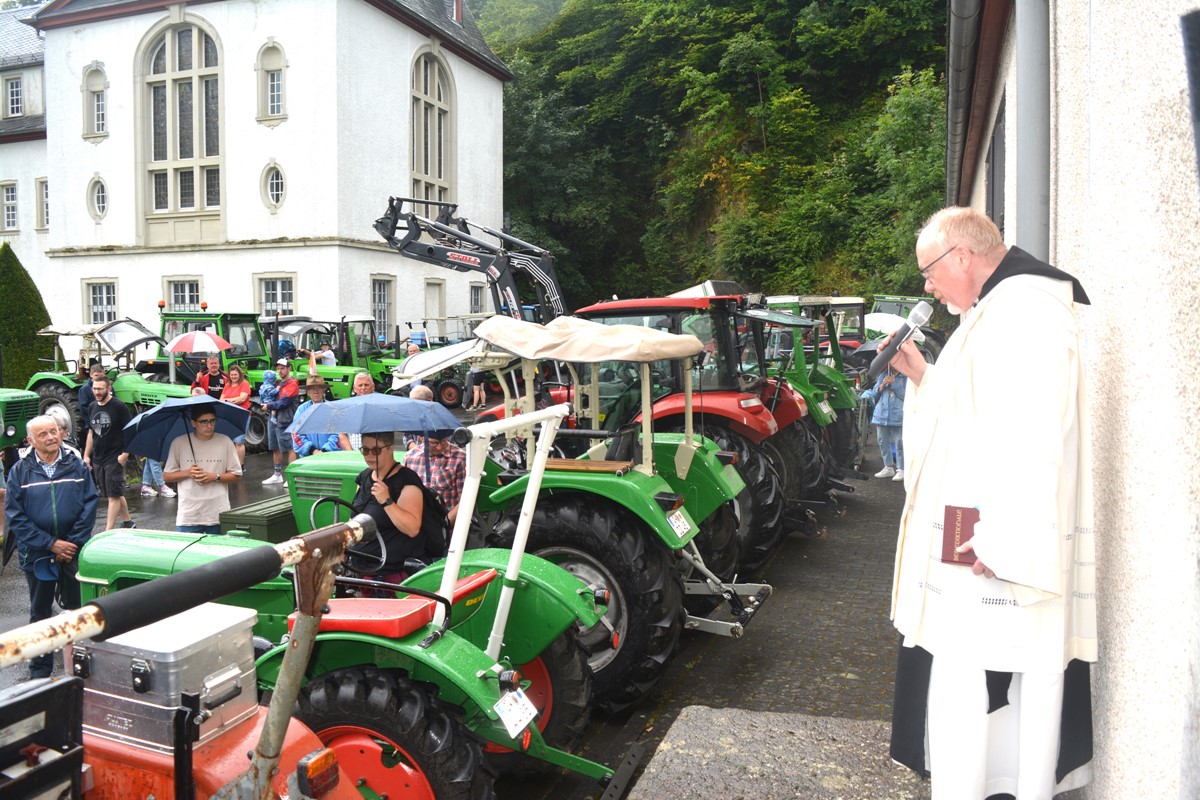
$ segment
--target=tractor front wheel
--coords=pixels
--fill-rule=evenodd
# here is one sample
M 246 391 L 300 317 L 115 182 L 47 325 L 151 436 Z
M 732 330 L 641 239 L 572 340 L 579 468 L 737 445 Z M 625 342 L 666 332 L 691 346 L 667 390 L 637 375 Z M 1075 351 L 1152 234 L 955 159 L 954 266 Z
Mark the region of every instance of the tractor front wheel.
M 592 671 L 588 665 L 587 654 L 580 645 L 575 630 L 569 629 L 550 643 L 536 659 L 517 668 L 530 685 L 524 691 L 539 713 L 536 723 L 547 745 L 570 752 L 578 746 L 591 719 Z M 490 743 L 484 750 L 488 763 L 500 773 L 517 777 L 554 770 L 554 765 Z
M 318 677 L 305 686 L 298 699 L 296 714 L 337 756 L 341 769 L 356 783 L 364 797 L 401 797 L 414 800 L 494 800 L 495 794 L 492 779 L 484 772 L 481 748 L 455 716 L 425 690 L 398 674 L 367 667 L 338 670 Z
M 78 398 L 78 391 L 60 383 L 47 381 L 39 384 L 33 389 L 40 397 L 38 415 L 45 415 L 51 407 L 60 406 L 68 413 L 73 425 L 72 434 L 76 441 L 82 442 L 85 422 L 82 418 Z
M 435 392 L 435 396 L 438 402 L 447 408 L 455 411 L 461 407 L 464 392 L 464 388 L 462 384 L 454 380 L 445 380 L 437 384 Z
M 594 675 L 593 688 L 598 710 L 611 715 L 636 704 L 654 688 L 676 651 L 684 620 L 682 584 L 667 551 L 652 532 L 630 512 L 592 495 L 563 494 L 543 497 L 535 509 L 527 550 L 558 565 L 587 584 L 605 588 L 611 593 L 604 620 L 578 634 Z M 517 512 L 507 512 L 492 538 L 493 546 L 510 547 L 516 527 Z

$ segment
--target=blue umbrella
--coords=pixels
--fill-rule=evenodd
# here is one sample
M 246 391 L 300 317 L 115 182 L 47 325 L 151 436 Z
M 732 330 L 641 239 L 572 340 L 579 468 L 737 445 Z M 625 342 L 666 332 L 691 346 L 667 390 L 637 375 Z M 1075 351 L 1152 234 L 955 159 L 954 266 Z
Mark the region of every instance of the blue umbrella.
M 185 398 L 169 398 L 160 405 L 137 415 L 123 429 L 125 450 L 130 453 L 151 458 L 158 461 L 166 461 L 171 443 L 180 436 L 188 435 L 190 442 L 192 410 L 197 406 L 210 406 L 217 418 L 216 431 L 232 438 L 244 435 L 250 412 L 233 404 L 217 400 L 207 395 Z
M 315 404 L 310 413 L 287 428 L 288 433 L 307 434 L 371 433 L 392 432 L 420 433 L 437 438 L 447 437 L 462 424 L 448 409 L 438 403 L 376 393 Z

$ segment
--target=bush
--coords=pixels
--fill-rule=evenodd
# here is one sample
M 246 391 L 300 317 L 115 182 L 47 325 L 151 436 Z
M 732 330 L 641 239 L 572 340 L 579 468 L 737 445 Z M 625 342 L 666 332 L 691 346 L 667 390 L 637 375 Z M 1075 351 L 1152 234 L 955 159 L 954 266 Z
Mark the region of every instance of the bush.
M 37 336 L 37 331 L 50 324 L 51 320 L 36 285 L 7 242 L 0 244 L 0 305 L 0 346 L 3 356 L 3 374 L 0 378 L 4 386 L 24 388 L 30 377 L 41 368 L 40 358 L 51 358 L 53 354 L 53 341 L 48 337 Z

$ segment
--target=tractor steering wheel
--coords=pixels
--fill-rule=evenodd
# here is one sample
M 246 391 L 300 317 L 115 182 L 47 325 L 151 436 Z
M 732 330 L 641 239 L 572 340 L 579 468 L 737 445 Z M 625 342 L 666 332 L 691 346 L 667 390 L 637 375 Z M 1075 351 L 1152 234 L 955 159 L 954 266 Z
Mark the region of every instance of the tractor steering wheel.
M 378 556 L 371 553 L 349 547 L 346 548 L 343 566 L 348 570 L 358 575 L 367 576 L 375 575 L 383 568 L 387 561 L 387 555 L 386 544 L 382 536 L 377 534 L 376 539 L 379 545 L 380 552 Z M 321 496 L 311 505 L 309 517 L 310 527 L 315 530 L 317 526 L 315 520 L 316 509 L 323 503 L 329 503 L 349 509 L 352 515 L 358 512 L 351 504 L 335 496 Z M 374 565 L 367 569 L 354 564 L 352 557 L 364 560 Z M 334 516 L 336 522 L 336 509 Z

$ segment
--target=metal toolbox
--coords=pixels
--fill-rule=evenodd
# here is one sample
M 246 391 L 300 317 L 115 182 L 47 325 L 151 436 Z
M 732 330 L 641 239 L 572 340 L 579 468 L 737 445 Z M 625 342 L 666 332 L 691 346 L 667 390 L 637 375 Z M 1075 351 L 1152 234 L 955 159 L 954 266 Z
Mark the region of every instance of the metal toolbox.
M 252 609 L 209 603 L 100 643 L 86 640 L 74 646 L 70 668 L 84 683 L 83 729 L 86 733 L 160 752 L 171 752 L 176 742 L 175 727 L 178 709 L 190 702 L 199 704 L 201 722 L 197 742 L 203 743 L 255 713 L 257 694 L 252 637 L 256 614 Z

